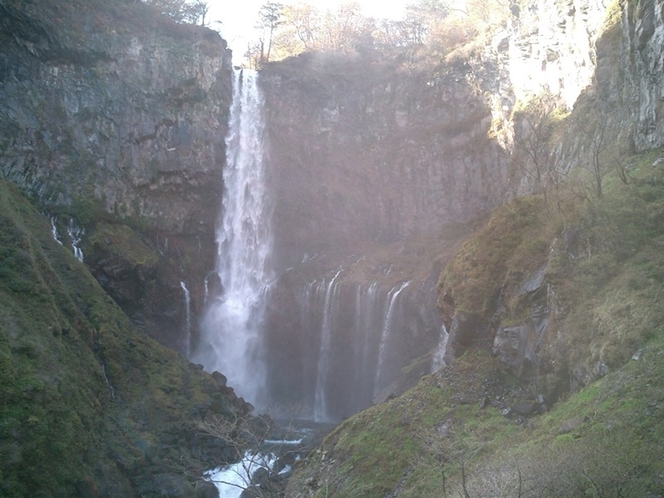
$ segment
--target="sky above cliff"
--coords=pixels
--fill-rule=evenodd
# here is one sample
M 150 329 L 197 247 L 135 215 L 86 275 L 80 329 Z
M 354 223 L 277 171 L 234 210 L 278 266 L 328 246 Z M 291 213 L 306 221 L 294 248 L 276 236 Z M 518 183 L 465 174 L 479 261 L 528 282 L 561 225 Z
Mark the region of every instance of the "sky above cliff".
M 260 8 L 267 0 L 238 0 L 234 1 L 222 0 L 207 0 L 210 8 L 208 16 L 212 28 L 218 30 L 227 41 L 234 54 L 233 57 L 234 63 L 239 64 L 250 42 L 255 41 L 258 37 L 258 31 L 254 28 L 258 20 L 258 12 Z M 391 0 L 387 2 L 383 0 L 360 0 L 359 3 L 365 16 L 379 18 L 391 18 L 396 19 L 402 17 L 406 5 L 411 4 L 415 0 Z M 310 0 L 309 3 L 321 9 L 334 8 L 343 3 L 348 3 L 348 0 Z M 298 3 L 296 2 L 281 2 L 285 3 Z

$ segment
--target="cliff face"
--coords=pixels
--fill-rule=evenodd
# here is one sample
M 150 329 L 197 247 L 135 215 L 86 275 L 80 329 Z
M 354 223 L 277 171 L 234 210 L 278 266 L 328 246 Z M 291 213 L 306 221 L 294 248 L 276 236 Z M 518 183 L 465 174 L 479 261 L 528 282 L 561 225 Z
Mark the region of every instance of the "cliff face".
M 274 201 L 275 262 L 282 276 L 273 292 L 266 354 L 274 398 L 295 404 L 327 406 L 327 417 L 338 419 L 386 395 L 386 389 L 412 359 L 429 354 L 440 341 L 441 325 L 432 298 L 440 263 L 433 263 L 439 255 L 429 248 L 451 243 L 441 238 L 442 225 L 466 221 L 501 202 L 506 192 L 506 157 L 497 143 L 488 136 L 491 120 L 490 108 L 470 81 L 472 69 L 469 65 L 449 66 L 435 76 L 423 69 L 408 71 L 402 60 L 326 54 L 305 54 L 297 58 L 267 66 L 261 73 L 270 146 L 270 184 Z M 430 369 L 430 356 L 417 370 L 420 374 Z M 295 397 L 286 386 L 300 385 Z
M 641 149 L 660 147 L 664 144 L 664 76 L 662 70 L 664 66 L 664 49 L 662 43 L 664 35 L 664 15 L 662 11 L 662 2 L 657 0 L 650 0 L 642 2 L 624 2 L 622 9 L 623 18 L 622 31 L 621 69 L 624 76 L 623 98 L 629 105 L 630 116 L 633 127 L 633 138 L 635 146 Z
M 352 252 L 362 243 L 387 243 L 437 232 L 441 224 L 468 220 L 481 211 L 493 207 L 503 198 L 506 179 L 506 163 L 497 144 L 487 136 L 491 122 L 490 111 L 479 92 L 468 82 L 472 69 L 468 66 L 446 67 L 443 74 L 435 75 L 422 69 L 409 71 L 398 61 L 375 60 L 370 56 L 351 57 L 320 54 L 305 54 L 295 59 L 268 66 L 261 74 L 266 97 L 275 189 L 275 215 L 277 256 L 287 266 L 317 252 Z
M 443 223 L 464 223 L 517 195 L 556 189 L 567 180 L 589 174 L 588 165 L 598 158 L 608 163 L 625 151 L 660 146 L 661 13 L 657 2 L 622 3 L 594 0 L 573 0 L 551 2 L 535 2 L 514 12 L 503 27 L 494 30 L 485 45 L 434 63 L 403 55 L 391 58 L 368 53 L 351 55 L 309 54 L 266 66 L 261 74 L 266 97 L 274 201 L 275 249 L 278 270 L 290 269 L 276 288 L 269 338 L 268 362 L 290 365 L 298 374 L 285 373 L 284 386 L 298 377 L 314 378 L 325 328 L 298 317 L 311 313 L 307 293 L 314 285 L 331 285 L 332 277 L 341 270 L 334 284 L 343 296 L 345 280 L 356 281 L 354 267 L 380 267 L 379 245 L 396 268 L 422 263 L 409 276 L 423 273 L 427 256 L 409 249 L 413 241 L 432 236 L 449 243 L 455 238 L 441 233 Z M 473 343 L 491 344 L 513 368 L 531 377 L 539 374 L 541 340 L 556 308 L 548 300 L 541 257 L 532 268 L 522 268 L 521 283 L 530 289 L 520 295 L 532 301 L 530 317 L 523 323 L 501 322 L 497 295 L 492 310 L 460 309 L 441 300 L 444 321 L 450 336 L 447 360 Z M 431 353 L 444 338 L 439 325 L 404 326 L 396 324 L 391 341 L 401 346 L 388 362 L 397 372 L 417 354 Z M 414 290 L 427 280 L 388 277 L 389 263 L 376 272 L 361 270 L 358 296 L 375 284 L 384 289 L 385 298 L 405 281 L 415 282 L 400 294 L 411 311 L 423 300 Z M 340 322 L 333 326 L 331 352 L 357 349 L 346 335 L 357 324 Z M 336 385 L 357 386 L 357 381 L 339 379 L 349 370 L 343 357 L 332 354 Z M 354 316 L 354 301 L 349 297 L 338 297 L 341 315 Z M 274 367 L 275 392 L 283 391 L 279 366 Z M 284 338 L 292 345 L 309 341 L 311 347 L 283 350 Z M 320 298 L 318 323 L 323 321 L 325 299 Z M 313 399 L 315 386 L 302 388 Z M 406 312 L 417 323 L 418 311 Z M 582 384 L 594 376 L 583 374 Z M 411 350 L 407 345 L 416 343 L 422 346 Z
M 441 363 L 432 359 L 446 337 L 440 321 L 425 318 L 436 314 L 431 302 L 421 296 L 434 291 L 428 272 L 431 260 L 439 256 L 413 247 L 452 244 L 462 231 L 453 236 L 443 230 L 443 225 L 464 224 L 521 192 L 539 188 L 530 184 L 526 174 L 514 169 L 515 110 L 547 91 L 555 104 L 572 106 L 583 89 L 592 82 L 596 66 L 595 43 L 602 31 L 606 9 L 602 2 L 583 1 L 538 3 L 514 16 L 483 45 L 464 55 L 453 55 L 447 62 L 403 54 L 389 56 L 367 53 L 351 55 L 309 54 L 269 65 L 260 72 L 265 92 L 274 201 L 275 258 L 280 269 L 290 268 L 288 275 L 281 279 L 272 298 L 281 310 L 270 315 L 268 359 L 274 363 L 273 392 L 278 393 L 297 378 L 316 378 L 327 333 L 331 366 L 324 364 L 328 384 L 336 387 L 336 400 L 358 398 L 358 390 L 366 393 L 341 411 L 345 413 L 398 387 L 391 384 L 404 366 L 417 357 L 427 357 L 416 370 L 421 374 Z M 383 290 L 379 302 L 387 301 L 405 281 L 410 283 L 399 295 L 404 307 L 404 321 L 387 324 L 389 339 L 382 343 L 380 334 L 367 340 L 385 353 L 382 364 L 376 352 L 374 370 L 390 366 L 384 377 L 355 371 L 341 352 L 363 350 L 353 342 L 361 331 L 357 323 L 369 319 L 357 311 L 354 297 L 368 293 L 372 285 Z M 451 314 L 446 324 L 453 337 L 447 359 L 451 358 L 459 326 L 469 334 L 484 336 L 484 324 L 467 325 L 460 314 L 452 326 Z M 311 323 L 311 289 L 323 285 L 316 323 Z M 310 401 L 321 388 L 320 379 L 300 389 Z M 336 311 L 340 316 L 363 316 L 354 321 L 331 319 Z M 577 143 L 560 154 L 570 158 L 579 148 Z M 283 350 L 283 344 L 306 344 L 311 347 Z M 297 371 L 281 374 L 280 365 L 286 364 Z M 398 268 L 411 268 L 398 279 Z M 344 281 L 355 283 L 344 291 Z
M 661 353 L 664 335 L 661 300 L 664 181 L 661 153 L 661 48 L 662 2 L 530 2 L 511 23 L 511 29 L 473 55 L 475 61 L 500 59 L 500 76 L 487 96 L 496 123 L 496 136 L 509 155 L 512 174 L 509 192 L 526 194 L 496 209 L 448 262 L 440 280 L 439 308 L 449 333 L 445 359 L 450 365 L 423 379 L 405 395 L 373 407 L 345 421 L 299 469 L 289 483 L 287 494 L 303 498 L 318 494 L 345 495 L 361 488 L 365 496 L 509 495 L 574 496 L 584 492 L 578 482 L 592 480 L 593 493 L 640 495 L 662 493 L 659 463 L 635 473 L 630 454 L 640 463 L 662 453 L 658 415 L 664 406 L 655 393 L 662 385 Z M 540 115 L 524 104 L 547 105 L 555 104 Z M 545 122 L 548 127 L 535 148 L 537 125 Z M 585 464 L 590 461 L 600 462 L 594 469 Z
M 587 386 L 623 365 L 641 343 L 644 331 L 633 314 L 634 305 L 617 302 L 605 295 L 592 304 L 578 305 L 592 289 L 610 280 L 626 301 L 638 301 L 615 275 L 633 270 L 631 257 L 651 258 L 639 252 L 658 231 L 650 223 L 659 216 L 655 191 L 645 195 L 642 188 L 657 188 L 657 151 L 646 152 L 661 145 L 660 87 L 662 58 L 659 40 L 661 28 L 661 2 L 632 3 L 612 4 L 602 18 L 606 19 L 593 47 L 594 72 L 591 85 L 583 89 L 570 112 L 536 149 L 522 135 L 534 129 L 515 125 L 515 155 L 518 160 L 519 146 L 530 145 L 530 178 L 523 178 L 520 185 L 547 191 L 541 202 L 554 217 L 575 212 L 569 203 L 583 199 L 592 205 L 586 219 L 562 218 L 563 230 L 550 230 L 547 236 L 547 221 L 540 222 L 539 234 L 527 233 L 529 218 L 522 214 L 522 226 L 510 225 L 496 216 L 457 257 L 442 276 L 439 305 L 450 333 L 446 359 L 451 359 L 471 346 L 489 347 L 511 370 L 553 399 L 566 392 Z M 535 158 L 548 175 L 558 175 L 555 184 L 534 181 Z M 496 230 L 513 234 L 512 249 L 500 255 L 505 240 Z M 607 280 L 598 283 L 592 265 L 602 265 Z M 517 249 L 520 238 L 533 240 L 530 249 Z M 620 320 L 631 320 L 630 333 L 626 333 Z M 580 327 L 585 331 L 583 339 L 576 336 Z M 514 159 L 521 172 L 528 171 Z M 641 174 L 655 175 L 645 181 Z M 490 251 L 472 249 L 491 246 Z M 477 297 L 484 295 L 485 302 L 478 302 Z M 649 308 L 643 302 L 638 309 Z
M 139 2 L 109 1 L 0 1 L 0 261 L 0 494 L 4 496 L 217 496 L 214 486 L 203 481 L 203 471 L 238 457 L 238 448 L 202 434 L 199 424 L 208 417 L 231 424 L 246 418 L 252 407 L 236 397 L 221 374 L 209 375 L 146 336 L 139 328 L 176 349 L 186 351 L 186 326 L 203 304 L 205 275 L 214 265 L 214 229 L 220 198 L 226 119 L 231 96 L 230 59 L 225 43 L 213 30 L 172 24 Z
M 0 58 L 0 172 L 38 200 L 44 209 L 55 215 L 54 225 L 65 240 L 69 223 L 84 227 L 81 244 L 86 262 L 117 301 L 147 332 L 174 347 L 185 348 L 178 337 L 185 323 L 182 282 L 190 287 L 194 309 L 202 303 L 204 274 L 213 267 L 214 225 L 218 211 L 227 116 L 231 95 L 230 54 L 224 42 L 215 31 L 170 23 L 142 6 L 118 2 L 15 2 L 7 0 L 0 3 L 2 50 Z M 115 230 L 103 230 L 95 236 L 95 221 L 101 218 L 131 226 L 138 242 L 147 245 L 156 257 L 146 261 L 130 251 Z

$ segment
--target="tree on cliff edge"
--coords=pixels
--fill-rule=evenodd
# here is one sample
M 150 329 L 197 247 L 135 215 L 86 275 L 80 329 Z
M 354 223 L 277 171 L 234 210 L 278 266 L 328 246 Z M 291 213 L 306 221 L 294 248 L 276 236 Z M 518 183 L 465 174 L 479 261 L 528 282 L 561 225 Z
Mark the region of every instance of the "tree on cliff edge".
M 205 19 L 208 12 L 209 8 L 205 0 L 143 0 L 144 3 L 156 7 L 162 14 L 167 16 L 178 22 L 205 25 Z
M 260 40 L 261 52 L 261 62 L 265 61 L 265 62 L 269 61 L 274 31 L 282 23 L 283 4 L 269 1 L 262 5 L 259 10 L 259 22 L 258 27 L 267 30 L 267 49 L 265 52 L 265 44 L 263 39 Z

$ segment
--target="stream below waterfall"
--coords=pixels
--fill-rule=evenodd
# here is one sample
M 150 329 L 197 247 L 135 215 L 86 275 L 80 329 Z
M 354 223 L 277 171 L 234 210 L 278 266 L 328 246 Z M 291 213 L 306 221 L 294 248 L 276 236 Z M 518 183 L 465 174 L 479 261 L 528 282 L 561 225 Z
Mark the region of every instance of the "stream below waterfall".
M 241 458 L 237 462 L 212 469 L 204 474 L 205 479 L 213 483 L 218 490 L 220 498 L 240 498 L 245 490 L 252 490 L 251 496 L 277 496 L 285 489 L 286 481 L 290 477 L 294 463 L 304 457 L 321 443 L 324 436 L 334 428 L 334 424 L 321 424 L 309 421 L 293 420 L 275 421 L 275 427 L 257 447 L 246 449 Z

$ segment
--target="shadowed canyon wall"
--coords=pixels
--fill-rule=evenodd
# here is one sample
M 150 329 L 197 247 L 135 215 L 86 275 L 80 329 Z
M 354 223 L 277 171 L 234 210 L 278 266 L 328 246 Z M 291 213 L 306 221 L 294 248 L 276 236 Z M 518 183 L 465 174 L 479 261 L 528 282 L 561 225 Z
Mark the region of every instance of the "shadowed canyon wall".
M 116 2 L 86 4 L 77 2 L 4 2 L 0 3 L 1 46 L 0 67 L 0 172 L 33 196 L 53 216 L 56 233 L 68 243 L 67 227 L 70 223 L 83 228 L 80 244 L 86 263 L 105 288 L 141 328 L 164 343 L 185 352 L 183 331 L 186 327 L 185 286 L 191 294 L 191 313 L 198 313 L 203 307 L 205 274 L 214 267 L 214 228 L 220 202 L 222 164 L 226 161 L 224 139 L 231 96 L 230 55 L 225 42 L 212 30 L 173 23 L 142 6 Z
M 505 196 L 506 162 L 499 147 L 488 135 L 491 119 L 490 108 L 469 82 L 471 66 L 445 67 L 445 74 L 436 77 L 424 70 L 408 72 L 398 62 L 358 55 L 304 54 L 298 58 L 270 65 L 261 74 L 266 94 L 272 170 L 274 175 L 277 259 L 286 267 L 299 262 L 308 254 L 337 252 L 343 254 L 355 251 L 360 243 L 388 243 L 438 231 L 441 224 L 467 220 L 499 203 Z

